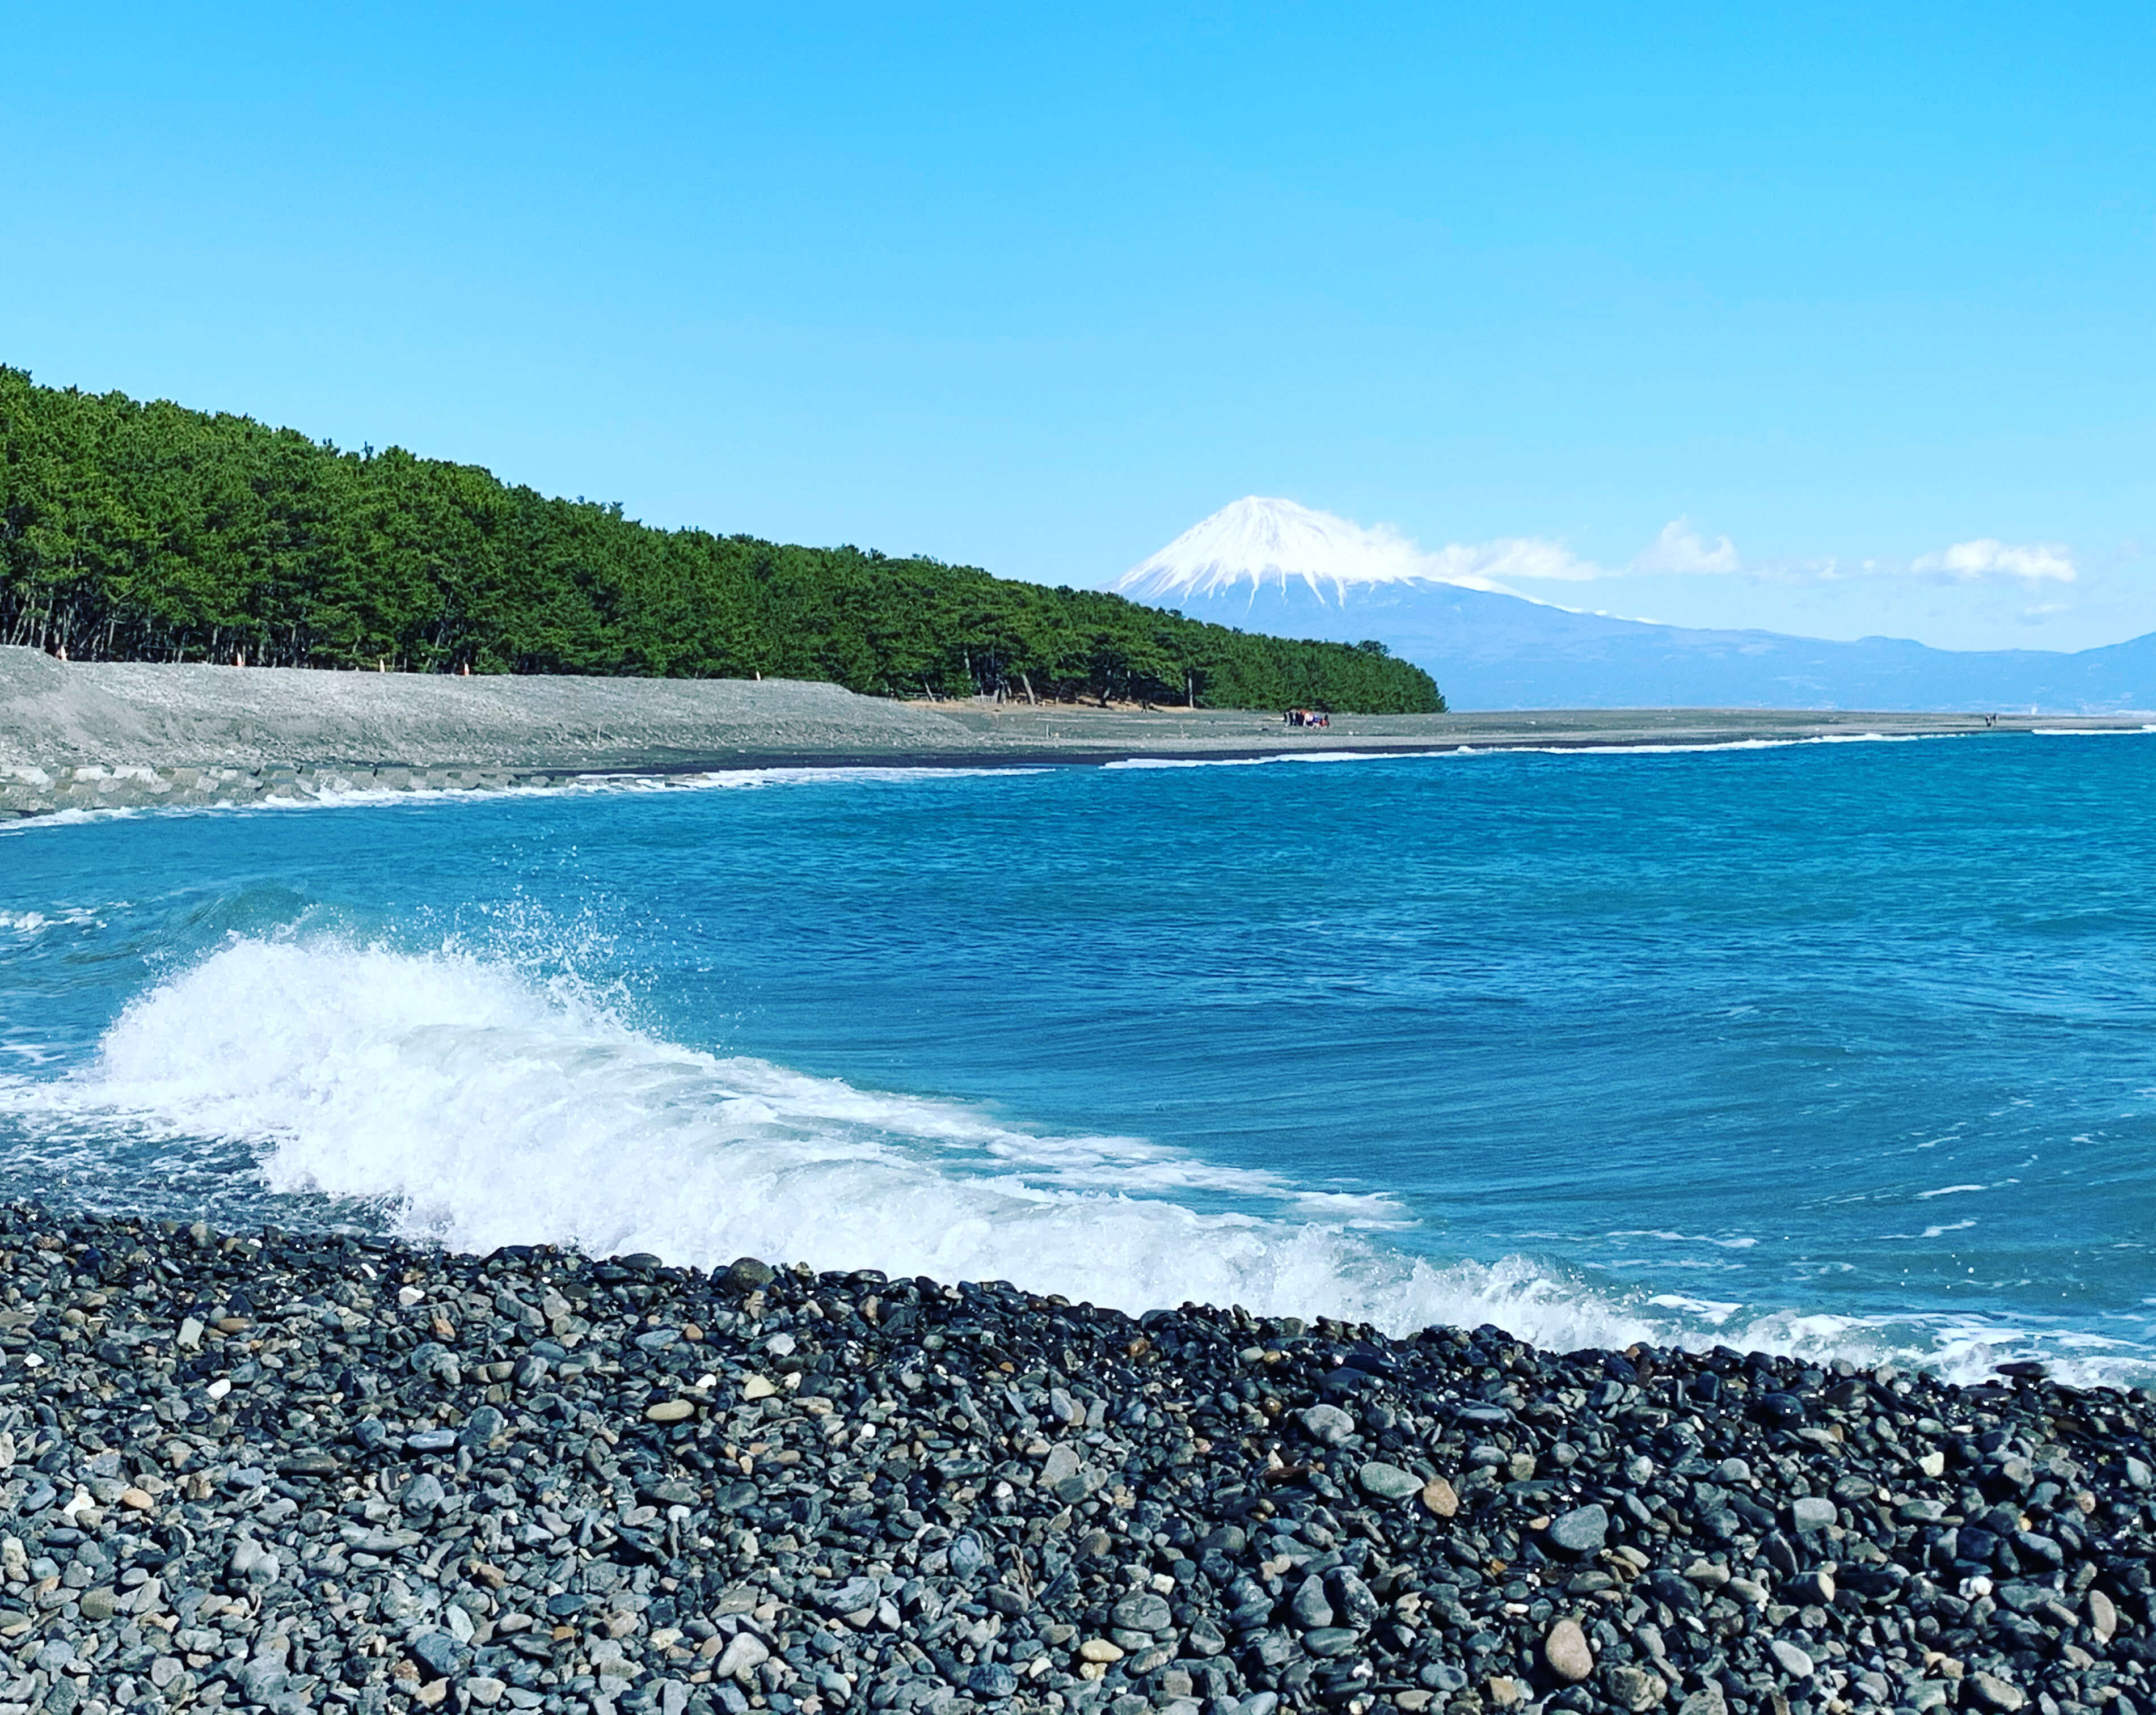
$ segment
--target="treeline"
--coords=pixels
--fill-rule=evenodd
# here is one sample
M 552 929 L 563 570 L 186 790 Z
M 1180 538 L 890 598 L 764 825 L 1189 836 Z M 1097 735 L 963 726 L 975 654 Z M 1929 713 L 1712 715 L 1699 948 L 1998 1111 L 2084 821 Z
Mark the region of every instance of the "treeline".
M 27 372 L 0 367 L 0 639 L 87 660 L 219 661 L 332 669 L 814 679 L 870 694 L 1112 698 L 1209 706 L 1414 712 L 1445 707 L 1430 677 L 1373 643 L 1353 646 L 1254 636 L 1097 593 L 1007 582 L 973 568 L 846 548 L 815 549 L 638 525 L 613 506 L 549 498 L 473 467 L 370 449 L 354 454 L 241 417 L 36 386 Z

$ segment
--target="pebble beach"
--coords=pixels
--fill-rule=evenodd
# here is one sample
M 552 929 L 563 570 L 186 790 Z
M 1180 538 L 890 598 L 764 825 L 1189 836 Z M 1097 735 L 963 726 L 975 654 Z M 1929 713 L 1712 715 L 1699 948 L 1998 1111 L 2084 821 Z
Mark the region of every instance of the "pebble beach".
M 1888 1709 L 2138 1714 L 2150 1708 L 2151 1395 L 2061 1387 L 2022 1365 L 1978 1386 L 1717 1350 L 1538 1351 L 1487 1327 L 1389 1339 L 1368 1327 L 1187 1306 L 1135 1317 L 999 1285 L 818 1272 L 745 1259 L 715 1273 L 538 1247 L 460 1256 L 373 1235 L 250 1232 L 15 1206 L 0 1226 L 0 1715 L 511 1709 L 557 1715 L 808 1715 L 866 1709 L 1261 1715 L 1280 1709 L 1814 1715 Z
M 1695 747 L 1829 739 L 1872 733 L 1966 736 L 2068 728 L 2139 731 L 2141 716 L 2023 716 L 1759 709 L 1556 711 L 1403 716 L 1337 715 L 1324 730 L 1284 725 L 1279 711 L 972 702 L 904 703 L 810 682 L 358 673 L 128 662 L 63 663 L 28 648 L 0 645 L 0 820 L 59 813 L 240 806 L 564 786 L 624 771 L 660 776 L 769 767 L 1030 765 L 1153 759 L 1260 759 L 1351 750 L 1372 755 L 1467 748 Z

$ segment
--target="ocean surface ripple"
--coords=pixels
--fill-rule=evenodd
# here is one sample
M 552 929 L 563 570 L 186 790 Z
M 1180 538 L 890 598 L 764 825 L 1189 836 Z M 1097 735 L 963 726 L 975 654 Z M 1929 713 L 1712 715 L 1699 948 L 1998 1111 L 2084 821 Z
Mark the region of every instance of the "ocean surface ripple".
M 0 833 L 0 1177 L 58 1204 L 391 1229 L 475 1249 L 545 1240 L 711 1265 L 742 1255 L 1015 1283 L 1134 1310 L 1192 1300 L 1413 1327 L 1488 1322 L 1558 1348 L 1654 1340 L 1893 1359 L 1966 1376 L 2031 1354 L 2084 1381 L 2155 1376 L 2156 1008 L 2156 738 L 2135 736 L 1748 748 L 1740 752 L 1455 755 L 1277 768 L 772 773 L 638 788 L 91 819 Z

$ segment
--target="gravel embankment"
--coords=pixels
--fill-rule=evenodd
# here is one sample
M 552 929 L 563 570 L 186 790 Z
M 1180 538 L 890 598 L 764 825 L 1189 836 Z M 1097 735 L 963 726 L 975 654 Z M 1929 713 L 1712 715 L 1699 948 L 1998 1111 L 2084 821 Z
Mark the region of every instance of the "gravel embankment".
M 932 713 L 884 699 L 858 696 L 834 685 L 779 680 L 707 680 L 490 675 L 467 677 L 117 663 L 64 665 L 28 648 L 0 647 L 0 763 L 256 768 L 275 764 L 562 768 L 707 757 L 737 750 L 860 752 L 964 747 L 971 736 Z
M 1746 710 L 1543 711 L 1435 716 L 1337 716 L 1325 730 L 1289 728 L 1275 712 L 986 703 L 908 704 L 855 695 L 836 685 L 800 682 L 375 674 L 133 663 L 63 664 L 28 648 L 0 647 L 0 818 L 72 810 L 252 803 L 365 793 L 552 784 L 580 773 L 619 770 L 677 772 L 769 765 L 1099 763 L 1129 757 L 1222 759 L 1353 751 L 1708 745 L 1886 733 L 1913 736 L 1994 734 L 2058 726 L 2139 728 L 2138 717 L 1988 719 L 1956 715 Z
M 1722 1353 L 1542 1353 L 1486 1327 L 1389 1342 L 1364 1329 L 1191 1308 L 1135 1320 L 1010 1289 L 737 1266 L 721 1276 L 539 1249 L 462 1258 L 371 1239 L 254 1237 L 0 1210 L 0 1715 L 228 1708 L 593 1712 L 1004 1708 L 1260 1715 L 1276 1707 L 1477 1712 L 1509 1707 L 1790 1715 L 1852 1709 L 2149 1710 L 2150 1395 L 2081 1392 L 2020 1377 L 1975 1388 Z

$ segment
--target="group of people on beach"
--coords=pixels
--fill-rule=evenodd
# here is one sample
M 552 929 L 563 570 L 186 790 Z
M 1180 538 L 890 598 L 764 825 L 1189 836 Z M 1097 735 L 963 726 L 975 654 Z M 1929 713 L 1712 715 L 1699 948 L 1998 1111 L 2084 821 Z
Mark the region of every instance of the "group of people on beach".
M 1329 727 L 1329 712 L 1296 708 L 1287 710 L 1283 717 L 1286 725 L 1296 727 Z

